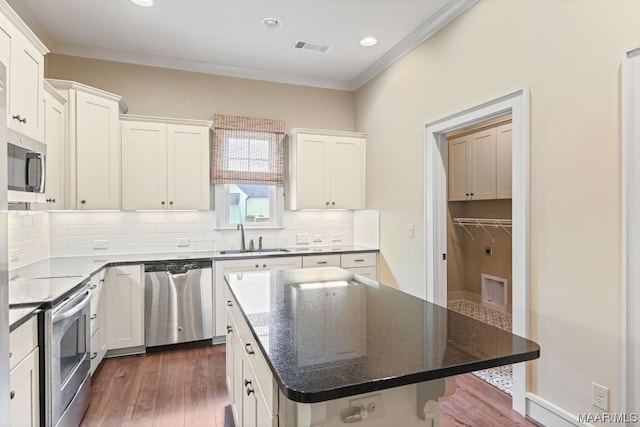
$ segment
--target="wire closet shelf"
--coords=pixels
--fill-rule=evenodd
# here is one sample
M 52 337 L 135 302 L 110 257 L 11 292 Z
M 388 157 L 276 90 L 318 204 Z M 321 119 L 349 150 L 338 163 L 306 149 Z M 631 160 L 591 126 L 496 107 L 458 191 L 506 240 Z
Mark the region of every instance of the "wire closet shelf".
M 489 229 L 501 229 L 511 237 L 512 220 L 510 219 L 475 218 L 454 218 L 453 220 L 454 224 L 460 226 L 474 241 L 475 237 L 467 227 L 475 226 L 476 228 L 480 228 L 488 235 L 492 242 L 496 242 L 494 236 L 490 233 Z

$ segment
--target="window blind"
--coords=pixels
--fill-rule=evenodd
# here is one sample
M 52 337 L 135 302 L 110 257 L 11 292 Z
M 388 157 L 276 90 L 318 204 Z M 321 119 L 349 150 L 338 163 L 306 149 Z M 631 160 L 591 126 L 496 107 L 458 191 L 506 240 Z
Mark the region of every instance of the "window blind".
M 214 129 L 212 153 L 212 184 L 225 184 L 230 183 L 241 184 L 284 185 L 284 152 L 285 124 L 282 120 L 215 114 L 214 119 Z

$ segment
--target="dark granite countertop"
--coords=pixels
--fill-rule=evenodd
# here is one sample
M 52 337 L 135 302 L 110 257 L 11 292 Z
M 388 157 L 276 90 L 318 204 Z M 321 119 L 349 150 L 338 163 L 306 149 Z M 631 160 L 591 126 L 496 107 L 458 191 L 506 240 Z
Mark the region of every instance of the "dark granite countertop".
M 260 348 L 266 358 L 283 394 L 291 400 L 304 403 L 313 403 L 405 385 L 538 358 L 540 349 L 536 343 L 389 287 L 337 268 L 322 268 L 236 274 L 227 275 L 226 280 L 243 313 Z
M 222 260 L 290 256 L 298 256 L 311 254 L 352 253 L 378 251 L 374 249 L 351 245 L 315 247 L 311 246 L 288 248 L 288 252 L 255 252 L 239 254 L 223 254 L 219 251 L 203 251 L 168 253 L 144 253 L 113 255 L 95 256 L 52 257 L 9 271 L 9 307 L 19 307 L 41 303 L 43 308 L 49 308 L 73 293 L 81 287 L 84 281 L 105 267 L 117 265 L 135 264 L 188 259 Z

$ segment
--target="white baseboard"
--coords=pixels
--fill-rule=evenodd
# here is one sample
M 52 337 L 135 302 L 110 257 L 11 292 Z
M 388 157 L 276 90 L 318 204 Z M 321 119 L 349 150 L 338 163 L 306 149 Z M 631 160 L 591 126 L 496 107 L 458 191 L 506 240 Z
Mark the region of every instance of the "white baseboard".
M 526 414 L 535 421 L 545 426 L 562 427 L 577 427 L 581 426 L 590 427 L 595 427 L 591 424 L 585 423 L 579 423 L 577 416 L 532 393 L 527 392 L 526 395 Z

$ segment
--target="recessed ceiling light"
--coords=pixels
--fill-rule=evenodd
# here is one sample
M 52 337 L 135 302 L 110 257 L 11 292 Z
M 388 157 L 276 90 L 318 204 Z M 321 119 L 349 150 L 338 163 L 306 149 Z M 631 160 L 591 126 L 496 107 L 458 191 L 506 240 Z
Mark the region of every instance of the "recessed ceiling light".
M 378 41 L 377 40 L 376 38 L 372 37 L 364 37 L 360 42 L 361 45 L 365 47 L 370 47 L 376 45 Z
M 279 20 L 275 18 L 266 18 L 262 20 L 262 24 L 267 28 L 270 29 L 274 29 L 278 28 L 282 25 L 281 24 Z
M 149 7 L 153 5 L 153 0 L 131 0 L 133 3 L 139 6 L 145 7 Z

